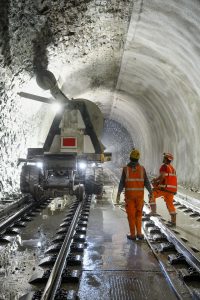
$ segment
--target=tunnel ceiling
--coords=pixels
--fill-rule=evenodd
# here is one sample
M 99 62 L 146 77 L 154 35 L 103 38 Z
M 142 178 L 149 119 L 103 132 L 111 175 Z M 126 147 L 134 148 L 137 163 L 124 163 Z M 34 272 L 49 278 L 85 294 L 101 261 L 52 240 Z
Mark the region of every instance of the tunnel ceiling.
M 13 185 L 12 177 L 17 173 L 15 166 L 18 157 L 22 155 L 25 147 L 41 143 L 38 139 L 38 126 L 44 126 L 43 120 L 51 119 L 49 108 L 44 105 L 36 104 L 22 99 L 16 94 L 26 89 L 27 84 L 39 68 L 48 69 L 54 73 L 64 93 L 69 97 L 77 98 L 81 97 L 94 101 L 101 109 L 106 119 L 110 119 L 124 127 L 132 139 L 133 144 L 141 150 L 143 162 L 149 172 L 156 173 L 161 160 L 162 151 L 172 151 L 174 155 L 180 183 L 191 188 L 198 188 L 200 184 L 199 176 L 200 171 L 197 167 L 200 162 L 199 137 L 200 117 L 200 92 L 199 77 L 200 39 L 199 30 L 200 0 L 170 0 L 166 2 L 159 0 L 75 0 L 61 1 L 55 0 L 19 1 L 3 0 L 3 8 L 0 13 L 1 27 L 1 54 L 0 58 L 1 70 L 1 155 L 3 162 L 0 173 L 8 163 L 11 168 L 5 178 L 1 183 L 2 189 Z M 5 148 L 9 149 L 9 155 L 5 155 Z M 119 130 L 119 134 L 124 134 L 124 130 Z M 34 92 L 29 85 L 29 92 Z

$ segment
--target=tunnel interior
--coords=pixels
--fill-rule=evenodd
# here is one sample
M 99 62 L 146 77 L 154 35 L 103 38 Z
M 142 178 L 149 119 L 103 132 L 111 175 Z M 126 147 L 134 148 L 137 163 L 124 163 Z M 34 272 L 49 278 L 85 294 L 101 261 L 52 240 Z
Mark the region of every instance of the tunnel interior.
M 128 131 L 119 123 L 110 119 L 106 120 L 105 119 L 104 126 L 102 140 L 103 143 L 106 148 L 106 152 L 107 151 L 112 153 L 112 161 L 107 163 L 107 168 L 108 166 L 110 167 L 116 171 L 117 168 L 121 169 L 121 166 L 126 164 L 129 159 L 130 149 L 134 149 L 134 142 L 131 137 Z
M 177 171 L 179 184 L 188 189 L 198 192 L 200 187 L 200 149 L 199 145 L 200 111 L 200 94 L 199 75 L 200 41 L 199 28 L 200 0 L 170 0 L 164 3 L 159 0 L 150 1 L 142 0 L 77 0 L 61 1 L 53 0 L 21 1 L 16 2 L 2 0 L 4 9 L 0 13 L 0 70 L 1 74 L 0 87 L 1 130 L 0 135 L 1 142 L 0 153 L 1 158 L 0 175 L 0 195 L 1 199 L 19 191 L 19 178 L 20 168 L 17 163 L 19 157 L 25 157 L 28 147 L 40 147 L 53 117 L 54 113 L 48 105 L 22 98 L 17 94 L 26 90 L 33 94 L 46 95 L 44 91 L 37 91 L 31 83 L 38 69 L 48 69 L 55 75 L 58 83 L 64 94 L 70 98 L 85 98 L 97 104 L 104 115 L 105 123 L 102 141 L 113 154 L 112 168 L 118 170 L 128 159 L 128 154 L 134 145 L 141 151 L 141 162 L 150 174 L 156 174 L 161 163 L 163 152 L 172 152 L 175 158 L 173 163 Z

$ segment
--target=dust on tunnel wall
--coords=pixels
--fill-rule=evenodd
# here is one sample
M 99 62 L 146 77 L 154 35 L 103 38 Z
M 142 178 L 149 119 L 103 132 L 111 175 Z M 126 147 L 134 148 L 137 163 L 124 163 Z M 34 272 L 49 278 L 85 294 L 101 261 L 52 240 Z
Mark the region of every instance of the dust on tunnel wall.
M 200 24 L 199 16 L 200 10 L 200 2 L 195 0 L 189 3 L 185 0 L 176 1 L 172 0 L 165 3 L 158 1 L 136 1 L 130 24 L 117 85 L 120 97 L 116 96 L 110 115 L 112 119 L 122 123 L 128 123 L 127 129 L 144 153 L 144 163 L 152 173 L 157 173 L 159 165 L 162 161 L 162 152 L 171 151 L 175 157 L 174 164 L 177 169 L 179 183 L 191 188 L 196 188 L 200 186 L 200 171 L 199 167 L 200 161 L 199 133 L 200 119 L 200 106 L 199 73 L 198 62 L 200 58 L 199 46 L 200 42 L 199 32 Z
M 16 93 L 23 91 L 23 87 L 32 77 L 38 68 L 47 68 L 59 74 L 59 66 L 66 64 L 70 65 L 81 62 L 82 67 L 87 63 L 89 54 L 94 51 L 90 61 L 92 65 L 92 77 L 89 81 L 92 86 L 100 86 L 103 80 L 98 74 L 102 74 L 101 61 L 107 62 L 110 68 L 109 77 L 113 74 L 109 86 L 114 88 L 119 70 L 121 54 L 125 40 L 133 2 L 132 0 L 112 0 L 108 2 L 99 0 L 72 0 L 66 1 L 52 0 L 24 1 L 2 0 L 0 14 L 0 105 L 1 115 L 0 124 L 1 128 L 0 139 L 0 156 L 1 160 L 0 173 L 0 198 L 12 193 L 19 191 L 19 170 L 17 166 L 18 157 L 26 157 L 27 147 L 40 146 L 41 129 L 42 120 L 49 110 L 36 111 L 38 104 L 34 102 L 27 106 Z M 95 62 L 96 56 L 100 56 L 99 61 Z M 90 77 L 91 67 L 89 73 L 84 75 Z M 73 86 L 76 90 L 77 83 Z M 112 55 L 112 61 L 108 60 Z M 107 58 L 103 59 L 106 53 Z M 70 90 L 71 94 L 76 93 Z M 30 89 L 30 94 L 34 91 Z
M 1 89 L 1 148 L 0 153 L 2 162 L 0 171 L 1 181 L 1 190 L 12 191 L 14 181 L 17 187 L 18 176 L 16 169 L 17 158 L 23 154 L 25 148 L 31 145 L 30 135 L 37 137 L 38 128 L 41 124 L 39 119 L 47 112 L 38 112 L 28 117 L 24 115 L 17 92 L 20 92 L 24 82 L 28 81 L 33 74 L 36 67 L 49 67 L 51 71 L 59 71 L 58 66 L 67 64 L 71 67 L 67 77 L 70 81 L 69 89 L 72 97 L 77 94 L 76 87 L 78 82 L 79 96 L 87 88 L 90 92 L 91 100 L 99 103 L 106 118 L 116 121 L 126 128 L 135 144 L 143 152 L 142 161 L 149 171 L 156 173 L 162 159 L 160 157 L 163 151 L 171 151 L 175 156 L 174 163 L 177 169 L 179 181 L 189 187 L 200 186 L 199 178 L 200 150 L 199 144 L 200 136 L 199 132 L 200 124 L 200 87 L 199 83 L 200 39 L 199 31 L 200 25 L 200 0 L 170 0 L 166 2 L 158 0 L 149 1 L 145 0 L 126 1 L 119 0 L 107 1 L 61 1 L 20 1 L 16 2 L 2 0 L 4 4 L 3 18 L 4 30 L 1 34 L 1 50 L 0 62 L 2 79 L 0 83 Z M 104 98 L 100 92 L 103 88 L 107 89 L 112 97 Z M 132 16 L 126 43 L 126 32 L 131 10 Z M 68 97 L 67 83 L 64 88 Z M 85 76 L 84 80 L 80 80 L 79 75 Z M 121 55 L 124 48 L 124 54 L 121 61 Z

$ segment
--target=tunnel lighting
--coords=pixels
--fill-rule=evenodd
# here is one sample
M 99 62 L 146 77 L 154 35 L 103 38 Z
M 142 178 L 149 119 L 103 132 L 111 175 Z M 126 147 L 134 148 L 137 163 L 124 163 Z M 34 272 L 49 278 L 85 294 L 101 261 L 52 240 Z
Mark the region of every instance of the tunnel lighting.
M 40 248 L 41 248 L 41 244 L 42 245 L 40 241 L 37 242 L 37 247 Z
M 59 113 L 57 112 L 61 112 L 62 108 L 62 105 L 58 103 L 53 103 L 51 106 L 51 110 L 54 112 Z
M 83 170 L 86 169 L 87 165 L 85 162 L 79 162 L 78 165 L 79 168 Z
M 36 165 L 38 168 L 42 169 L 43 167 L 43 163 L 41 162 L 37 162 Z

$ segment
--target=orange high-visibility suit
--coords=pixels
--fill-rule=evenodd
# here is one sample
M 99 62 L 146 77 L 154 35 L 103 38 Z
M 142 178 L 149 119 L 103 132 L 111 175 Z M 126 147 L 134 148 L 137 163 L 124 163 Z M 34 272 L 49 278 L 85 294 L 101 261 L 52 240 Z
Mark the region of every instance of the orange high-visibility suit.
M 146 187 L 151 194 L 151 186 L 146 174 L 145 168 L 138 163 L 130 162 L 127 166 L 123 168 L 122 176 L 120 181 L 118 193 L 120 194 L 124 187 L 125 189 L 125 199 L 127 216 L 129 224 L 130 231 L 130 235 L 133 237 L 137 236 L 141 236 L 142 232 L 142 213 L 144 202 L 144 187 Z
M 160 169 L 160 173 L 164 173 L 164 178 L 161 182 L 157 184 L 153 184 L 154 187 L 152 195 L 149 202 L 152 209 L 155 204 L 156 206 L 156 198 L 163 197 L 170 215 L 172 215 L 176 214 L 176 210 L 173 203 L 174 195 L 177 191 L 177 181 L 176 172 L 173 166 L 169 164 L 163 164 Z

